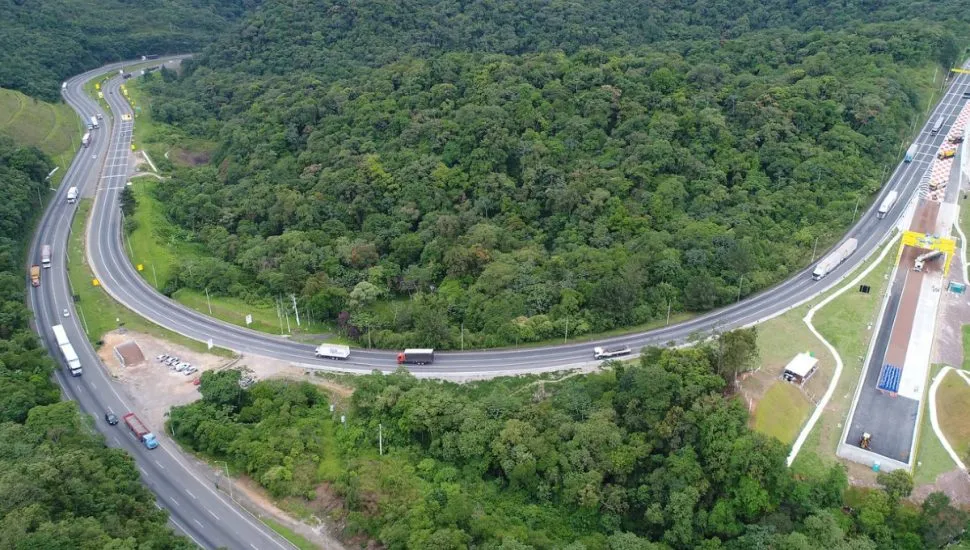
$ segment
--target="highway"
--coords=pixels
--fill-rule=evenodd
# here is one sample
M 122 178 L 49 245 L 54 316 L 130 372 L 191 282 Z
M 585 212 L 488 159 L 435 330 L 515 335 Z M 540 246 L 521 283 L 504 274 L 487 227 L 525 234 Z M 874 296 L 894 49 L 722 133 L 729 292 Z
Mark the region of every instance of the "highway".
M 89 148 L 82 147 L 68 169 L 63 180 L 42 217 L 30 246 L 28 262 L 40 264 L 40 249 L 43 244 L 52 244 L 52 268 L 43 270 L 40 288 L 29 287 L 29 303 L 35 315 L 35 326 L 41 338 L 61 366 L 55 376 L 67 397 L 76 401 L 81 410 L 94 416 L 97 428 L 103 433 L 109 446 L 123 448 L 135 458 L 143 481 L 156 495 L 158 505 L 170 512 L 170 522 L 201 547 L 266 550 L 287 550 L 293 547 L 254 517 L 236 506 L 190 466 L 171 441 L 160 434 L 161 446 L 153 450 L 145 449 L 123 423 L 111 427 L 104 420 L 104 412 L 110 410 L 120 417 L 131 410 L 128 402 L 110 378 L 87 339 L 74 312 L 72 292 L 65 268 L 67 243 L 76 206 L 66 202 L 67 188 L 75 185 L 82 189 L 82 196 L 94 190 L 95 177 L 101 170 L 109 150 L 108 135 L 120 135 L 119 120 L 115 119 L 113 128 L 108 129 L 109 119 L 106 114 L 100 129 L 92 131 L 92 142 Z M 102 110 L 82 92 L 83 83 L 122 64 L 113 64 L 82 74 L 67 81 L 63 96 L 85 121 Z M 56 324 L 63 325 L 83 365 L 83 376 L 73 378 L 66 370 L 51 329 Z M 149 426 L 158 433 L 163 426 Z M 69 317 L 62 316 L 65 309 L 69 309 Z
M 860 263 L 883 242 L 913 196 L 935 152 L 963 102 L 960 94 L 970 86 L 970 75 L 957 74 L 918 136 L 919 152 L 913 162 L 899 164 L 870 207 L 866 209 L 845 238 L 856 237 L 860 247 L 845 263 L 820 281 L 811 280 L 812 265 L 782 283 L 731 306 L 664 328 L 597 341 L 553 346 L 461 352 L 440 352 L 433 365 L 410 366 L 412 373 L 439 376 L 488 376 L 582 366 L 593 362 L 591 350 L 594 345 L 626 344 L 633 348 L 685 341 L 691 337 L 746 326 L 783 312 L 829 289 Z M 121 214 L 117 204 L 118 193 L 127 175 L 125 156 L 130 146 L 131 122 L 115 123 L 111 155 L 103 174 L 92 217 L 87 247 L 89 261 L 105 290 L 128 308 L 164 327 L 193 339 L 240 352 L 286 360 L 305 367 L 358 372 L 366 372 L 376 369 L 387 372 L 396 368 L 396 350 L 354 350 L 350 358 L 344 361 L 316 359 L 313 354 L 314 346 L 259 332 L 214 319 L 169 299 L 152 288 L 137 272 L 126 255 L 121 235 Z M 117 114 L 131 111 L 118 91 L 122 80 L 115 78 L 106 85 L 111 109 Z M 887 218 L 877 219 L 875 212 L 884 195 L 892 189 L 900 190 L 900 199 Z M 931 134 L 931 126 L 938 116 L 944 116 L 947 122 L 943 132 Z

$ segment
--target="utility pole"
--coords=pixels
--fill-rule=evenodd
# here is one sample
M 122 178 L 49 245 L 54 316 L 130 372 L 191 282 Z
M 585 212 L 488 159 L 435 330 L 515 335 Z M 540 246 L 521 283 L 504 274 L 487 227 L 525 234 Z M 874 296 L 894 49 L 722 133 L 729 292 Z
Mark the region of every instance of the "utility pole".
M 742 288 L 743 280 L 744 275 L 742 274 L 739 281 L 738 293 L 737 302 L 739 302 L 741 297 Z
M 279 300 L 278 298 L 276 302 L 275 302 L 278 318 L 280 325 L 281 335 L 282 335 L 286 334 L 284 332 L 282 315 L 280 309 L 280 305 Z
M 569 320 L 567 315 L 565 322 L 565 327 L 564 344 L 566 344 L 568 340 L 568 324 Z
M 153 277 L 155 283 L 156 289 L 159 289 L 155 267 L 153 262 L 151 262 Z
M 813 248 L 813 254 L 811 262 L 813 263 L 815 261 L 817 250 L 817 246 L 819 238 L 819 236 L 816 236 L 815 242 Z
M 856 216 L 859 204 L 861 197 L 857 197 L 857 200 L 855 206 L 851 223 L 854 223 L 855 221 Z
M 460 335 L 461 347 L 462 352 L 464 348 L 464 324 L 462 320 L 461 324 Z
M 216 462 L 221 462 L 223 463 L 225 468 L 226 478 L 229 484 L 230 492 L 230 496 L 232 500 L 234 500 L 232 484 L 232 482 L 231 478 L 229 474 L 227 462 L 225 461 L 218 461 Z
M 379 451 L 381 457 L 383 454 L 382 432 L 382 424 L 379 424 Z
M 672 301 L 668 298 L 668 307 L 667 312 L 666 325 L 669 325 L 670 319 L 671 309 L 672 305 Z
M 301 326 L 299 315 L 296 298 L 295 299 L 295 294 L 291 294 L 291 298 L 293 306 L 293 308 L 295 313 L 296 323 L 298 327 Z
M 205 291 L 209 313 L 210 316 L 212 316 L 212 312 L 211 303 L 207 287 L 205 287 Z

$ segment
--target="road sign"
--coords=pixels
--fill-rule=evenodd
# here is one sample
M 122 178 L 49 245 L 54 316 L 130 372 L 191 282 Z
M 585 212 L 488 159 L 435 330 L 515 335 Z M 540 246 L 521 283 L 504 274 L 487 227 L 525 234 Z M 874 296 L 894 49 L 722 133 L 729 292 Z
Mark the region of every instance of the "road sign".
M 144 268 L 143 264 L 137 264 L 136 269 L 140 272 L 141 270 L 142 272 Z
M 252 316 L 251 314 L 247 314 L 245 318 L 246 324 L 247 326 L 252 324 Z
M 99 280 L 95 278 L 96 279 L 92 279 L 92 285 L 98 287 L 96 286 L 100 286 L 100 284 Z
M 101 86 L 100 87 L 100 83 L 95 83 L 95 88 L 96 90 L 100 90 Z

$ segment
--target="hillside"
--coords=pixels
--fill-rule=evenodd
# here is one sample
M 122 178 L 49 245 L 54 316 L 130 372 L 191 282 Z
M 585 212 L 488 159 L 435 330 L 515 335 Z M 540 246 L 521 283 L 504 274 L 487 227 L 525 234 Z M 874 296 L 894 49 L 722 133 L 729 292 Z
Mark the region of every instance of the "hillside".
M 14 90 L 0 89 L 0 134 L 8 136 L 21 146 L 36 147 L 55 160 L 58 164 L 66 167 L 79 144 L 81 133 L 81 127 L 76 115 L 70 107 L 62 103 L 53 104 L 27 96 Z
M 46 0 L 42 2 L 26 2 L 19 0 L 0 0 L 0 87 L 19 90 L 28 95 L 52 101 L 57 99 L 61 80 L 105 62 L 132 58 L 138 55 L 154 53 L 187 53 L 210 41 L 213 34 L 258 4 L 258 0 L 149 0 L 141 3 L 128 0 L 101 0 L 94 2 L 79 0 Z
M 909 20 L 912 5 L 899 2 L 827 12 L 805 3 L 700 6 L 672 1 L 663 6 L 602 1 L 568 5 L 509 3 L 484 15 L 478 2 L 460 7 L 428 0 L 399 6 L 306 1 L 268 3 L 188 65 L 186 75 L 154 77 L 146 86 L 153 94 L 153 119 L 220 142 L 210 167 L 182 171 L 157 189 L 170 217 L 215 255 L 202 268 L 186 259 L 169 291 L 184 287 L 237 296 L 299 294 L 304 308 L 382 347 L 514 344 L 659 322 L 669 311 L 705 311 L 774 284 L 805 265 L 817 238 L 823 250 L 851 223 L 855 203 L 868 201 L 929 101 L 934 64 L 955 60 L 967 25 L 957 20 Z

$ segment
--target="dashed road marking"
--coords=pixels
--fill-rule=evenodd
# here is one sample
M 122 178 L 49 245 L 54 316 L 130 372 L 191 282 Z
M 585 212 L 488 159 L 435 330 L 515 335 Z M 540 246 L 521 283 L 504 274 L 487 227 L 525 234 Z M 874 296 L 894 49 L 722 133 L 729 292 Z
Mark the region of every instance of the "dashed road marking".
M 186 489 L 185 492 L 192 498 L 197 500 L 197 498 L 193 493 Z
M 155 464 L 160 468 L 164 470 L 165 468 L 158 460 L 154 460 Z
M 207 509 L 207 510 L 210 514 L 211 515 L 217 520 L 215 521 L 220 521 L 220 518 L 213 512 L 212 511 Z

